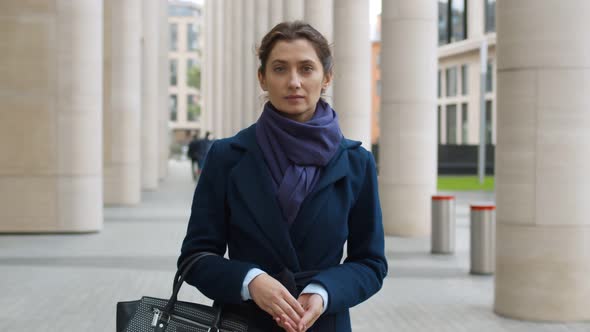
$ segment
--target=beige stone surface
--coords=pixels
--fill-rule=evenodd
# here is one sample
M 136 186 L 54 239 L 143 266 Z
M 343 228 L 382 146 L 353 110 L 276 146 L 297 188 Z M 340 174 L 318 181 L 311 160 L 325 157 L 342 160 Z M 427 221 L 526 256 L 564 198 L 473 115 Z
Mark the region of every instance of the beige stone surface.
M 101 145 L 102 49 L 102 2 L 90 1 L 63 2 L 31 1 L 2 1 L 0 7 L 0 121 L 0 232 L 76 232 L 95 231 L 102 227 Z M 80 181 L 87 182 L 86 186 L 67 186 Z M 70 211 L 80 209 L 75 218 L 70 218 Z
M 385 228 L 386 234 L 401 236 L 422 236 L 430 234 L 431 220 L 431 197 L 436 191 L 436 134 L 436 79 L 437 61 L 436 28 L 436 3 L 427 1 L 409 1 L 383 1 L 382 19 L 383 25 L 381 36 L 382 40 L 381 72 L 382 88 L 381 100 L 379 169 L 380 173 L 379 182 Z
M 283 21 L 284 16 L 283 11 L 284 3 L 283 5 L 284 0 L 278 0 L 272 1 L 274 0 L 269 0 L 269 20 L 270 28 L 269 30 L 277 24 Z M 225 0 L 223 1 L 227 1 L 229 0 Z
M 501 45 L 502 56 L 498 58 L 498 69 L 552 67 L 590 67 L 590 45 L 588 41 L 586 32 L 590 30 L 590 2 L 583 0 L 557 1 L 546 0 L 524 0 L 520 1 L 499 1 L 496 8 L 498 41 Z
M 108 62 L 105 66 L 104 133 L 105 138 L 104 155 L 104 191 L 106 204 L 138 204 L 140 199 L 141 184 L 138 180 L 141 176 L 140 160 L 141 156 L 140 136 L 141 72 L 141 2 L 137 0 L 123 2 L 107 0 L 105 4 L 105 45 L 105 57 Z M 117 170 L 123 173 L 118 175 Z
M 529 320 L 590 320 L 590 284 L 587 279 L 590 272 L 590 227 L 552 226 L 537 226 L 533 227 L 516 225 L 497 224 L 497 263 L 495 281 L 495 298 L 494 309 L 496 313 L 513 318 Z
M 430 185 L 388 183 L 380 180 L 379 185 L 379 191 L 383 216 L 384 230 L 386 234 L 396 234 L 396 236 L 407 237 L 426 236 L 430 234 L 431 228 L 431 197 L 436 191 L 434 186 Z
M 427 21 L 422 19 L 394 19 L 383 21 L 383 34 L 387 33 L 388 40 L 382 44 L 382 61 L 386 61 L 389 65 L 381 67 L 381 74 L 382 85 L 385 89 L 381 96 L 381 104 L 401 102 L 399 103 L 430 102 L 434 106 L 436 102 L 436 78 L 437 62 L 436 53 L 433 54 L 429 52 L 436 52 L 436 42 L 434 38 L 436 31 L 436 21 L 432 19 Z M 402 53 L 399 45 L 405 45 Z
M 497 187 L 498 215 L 497 262 L 495 286 L 495 311 L 502 315 L 519 319 L 568 321 L 590 319 L 589 303 L 590 285 L 587 281 L 590 270 L 590 223 L 586 208 L 590 190 L 587 169 L 590 162 L 590 112 L 590 98 L 587 93 L 590 87 L 590 45 L 583 33 L 589 28 L 590 2 L 574 0 L 555 2 L 553 1 L 498 1 L 498 106 Z
M 371 142 L 371 110 L 369 106 L 371 102 L 370 84 L 371 80 L 370 61 L 371 55 L 369 17 L 369 0 L 339 0 L 334 3 L 334 62 L 340 70 L 335 70 L 334 81 L 334 108 L 338 113 L 341 130 L 346 137 L 363 142 L 364 146 L 370 150 Z
M 283 0 L 284 21 L 304 20 L 304 0 Z
M 496 189 L 498 206 L 497 215 L 498 223 L 533 224 L 535 219 L 536 201 L 535 195 L 536 187 L 536 175 L 534 171 L 536 164 L 537 131 L 536 127 L 537 119 L 536 111 L 537 91 L 537 72 L 530 70 L 520 71 L 499 71 L 498 76 L 498 137 L 496 155 Z
M 158 174 L 159 158 L 158 149 L 158 116 L 159 112 L 158 101 L 158 46 L 158 21 L 159 17 L 157 0 L 147 0 L 142 2 L 142 60 L 142 74 L 141 125 L 141 163 L 142 189 L 149 190 L 155 190 L 158 186 Z
M 304 20 L 311 25 L 323 35 L 327 39 L 329 44 L 333 44 L 333 4 L 334 0 L 305 0 L 304 7 Z
M 168 91 L 169 83 L 169 61 L 168 57 L 169 47 L 168 3 L 168 0 L 157 0 L 159 9 L 158 32 L 158 80 L 159 84 L 158 91 L 159 98 L 158 107 L 158 138 L 159 162 L 158 171 L 160 180 L 164 179 L 168 173 L 168 161 L 170 154 L 169 148 L 171 131 L 169 125 L 169 95 Z

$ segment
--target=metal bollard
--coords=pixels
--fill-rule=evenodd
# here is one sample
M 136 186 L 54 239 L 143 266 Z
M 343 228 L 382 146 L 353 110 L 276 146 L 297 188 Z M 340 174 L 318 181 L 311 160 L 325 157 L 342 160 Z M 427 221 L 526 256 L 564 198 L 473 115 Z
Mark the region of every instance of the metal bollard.
M 494 274 L 495 270 L 495 235 L 496 231 L 495 222 L 495 205 L 490 204 L 488 205 L 471 205 L 470 220 L 470 262 L 471 266 L 470 271 L 471 274 L 478 274 L 487 275 Z
M 431 252 L 434 254 L 450 254 L 454 253 L 455 245 L 455 196 L 438 196 L 432 196 L 432 213 L 431 224 L 432 228 L 431 239 Z

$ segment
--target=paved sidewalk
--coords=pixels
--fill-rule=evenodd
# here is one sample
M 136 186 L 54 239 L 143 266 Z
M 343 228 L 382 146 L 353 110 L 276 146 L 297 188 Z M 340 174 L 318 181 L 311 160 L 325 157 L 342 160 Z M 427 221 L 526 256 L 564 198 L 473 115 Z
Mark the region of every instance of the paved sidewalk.
M 144 295 L 168 298 L 179 248 L 185 232 L 194 185 L 190 175 L 190 163 L 186 161 L 171 161 L 169 175 L 157 192 L 144 192 L 141 205 L 133 207 L 106 208 L 104 228 L 100 233 L 77 235 L 0 235 L 0 321 L 5 331 L 18 332 L 50 331 L 61 332 L 71 331 L 108 332 L 115 330 L 115 302 L 122 300 L 137 299 Z M 468 202 L 493 200 L 491 193 L 458 194 L 457 250 L 454 256 L 435 256 L 429 254 L 430 245 L 429 238 L 412 239 L 388 237 L 386 245 L 391 274 L 386 278 L 382 291 L 368 301 L 352 310 L 353 328 L 354 332 L 399 331 L 437 331 L 446 332 L 473 331 L 590 332 L 590 323 L 531 323 L 502 318 L 492 313 L 493 291 L 493 277 L 472 276 L 468 274 L 468 244 L 469 240 L 468 217 Z M 191 287 L 184 287 L 180 299 L 194 301 L 209 301 Z

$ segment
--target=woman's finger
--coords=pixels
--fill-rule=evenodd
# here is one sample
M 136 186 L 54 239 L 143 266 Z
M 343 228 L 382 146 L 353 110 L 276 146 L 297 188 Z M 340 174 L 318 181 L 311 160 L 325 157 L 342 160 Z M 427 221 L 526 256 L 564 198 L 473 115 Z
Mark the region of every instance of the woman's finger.
M 305 310 L 299 301 L 293 297 L 289 295 L 285 299 L 287 302 L 295 311 L 299 316 L 300 317 L 304 315 L 305 311 Z
M 319 317 L 321 313 L 318 306 L 313 303 L 312 302 L 309 308 L 303 316 L 297 328 L 301 331 L 305 331 L 308 327 L 312 326 Z
M 282 299 L 279 304 L 279 305 L 283 311 L 287 316 L 291 318 L 296 327 L 299 324 L 302 314 L 301 315 L 297 313 L 287 301 L 286 299 Z

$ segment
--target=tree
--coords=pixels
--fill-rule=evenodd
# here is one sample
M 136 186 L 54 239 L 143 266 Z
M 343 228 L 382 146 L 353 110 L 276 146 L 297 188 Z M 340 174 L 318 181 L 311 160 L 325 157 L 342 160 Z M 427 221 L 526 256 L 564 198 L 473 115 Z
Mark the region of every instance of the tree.
M 200 89 L 201 73 L 199 66 L 193 65 L 190 69 L 189 67 L 187 78 L 188 86 L 196 89 Z

